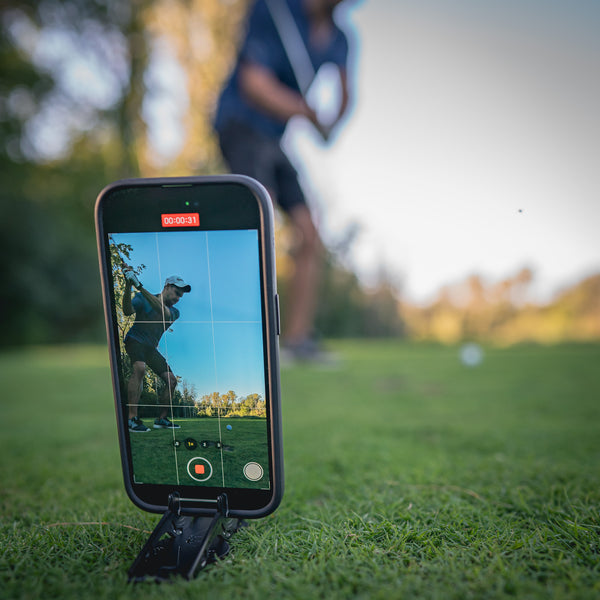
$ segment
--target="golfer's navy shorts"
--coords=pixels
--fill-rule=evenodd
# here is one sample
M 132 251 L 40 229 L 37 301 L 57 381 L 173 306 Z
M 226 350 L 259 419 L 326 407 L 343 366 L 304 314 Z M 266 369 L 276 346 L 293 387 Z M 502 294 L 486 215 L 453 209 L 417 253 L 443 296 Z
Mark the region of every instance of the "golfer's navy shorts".
M 164 357 L 160 354 L 156 348 L 149 346 L 131 338 L 132 337 L 125 337 L 125 349 L 132 362 L 143 362 L 162 378 L 164 372 L 172 372 Z
M 246 175 L 254 178 L 264 185 L 281 208 L 288 213 L 296 206 L 306 204 L 305 196 L 299 184 L 297 172 L 281 148 L 279 140 L 269 137 L 254 130 L 243 123 L 231 120 L 219 133 L 219 140 L 222 153 L 232 173 Z

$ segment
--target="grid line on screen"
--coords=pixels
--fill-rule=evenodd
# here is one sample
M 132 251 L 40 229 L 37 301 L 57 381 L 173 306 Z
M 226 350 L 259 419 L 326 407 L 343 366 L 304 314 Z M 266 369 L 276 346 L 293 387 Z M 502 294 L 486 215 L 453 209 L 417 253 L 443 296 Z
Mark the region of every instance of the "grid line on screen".
M 217 391 L 219 388 L 219 382 L 217 366 L 217 355 L 215 338 L 213 306 L 212 283 L 212 278 L 210 264 L 210 253 L 208 235 L 209 234 L 205 233 L 208 276 L 209 297 L 210 303 L 211 325 L 213 348 L 214 371 L 215 375 L 215 384 Z M 222 483 L 223 487 L 225 487 L 225 476 L 223 456 L 222 450 L 220 454 Z M 219 409 L 218 428 L 219 426 L 219 439 L 222 440 L 221 421 L 221 414 Z
M 163 281 L 163 277 L 161 267 L 161 262 L 159 240 L 158 232 L 155 234 L 157 258 L 157 264 L 159 280 L 161 282 Z M 170 419 L 173 423 L 174 416 L 172 391 L 170 385 L 166 383 L 169 395 L 169 403 L 168 408 L 170 411 Z M 180 483 L 177 454 L 177 453 L 173 452 L 175 464 L 175 473 L 178 486 Z M 162 293 L 160 295 L 162 308 L 163 326 L 166 330 L 165 309 Z M 168 339 L 165 337 L 165 351 L 167 364 L 170 364 L 170 360 L 168 346 Z M 173 442 L 175 442 L 175 429 L 172 429 L 172 434 Z M 159 402 L 159 407 L 161 406 Z

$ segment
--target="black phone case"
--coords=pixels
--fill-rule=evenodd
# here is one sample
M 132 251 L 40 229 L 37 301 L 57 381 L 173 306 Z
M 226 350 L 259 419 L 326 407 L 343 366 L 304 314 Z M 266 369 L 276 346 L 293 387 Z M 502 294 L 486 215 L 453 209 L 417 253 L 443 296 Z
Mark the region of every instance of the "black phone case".
M 279 310 L 276 286 L 273 211 L 271 200 L 265 188 L 254 179 L 240 175 L 221 175 L 203 177 L 143 178 L 119 180 L 105 187 L 98 196 L 95 208 L 95 218 L 102 288 L 115 406 L 117 418 L 121 460 L 126 491 L 133 503 L 141 509 L 151 512 L 162 513 L 168 510 L 167 504 L 150 504 L 141 499 L 134 490 L 127 457 L 126 428 L 121 407 L 121 395 L 119 386 L 117 350 L 118 345 L 113 324 L 108 270 L 109 266 L 106 259 L 106 239 L 103 222 L 103 204 L 106 198 L 115 191 L 135 187 L 177 187 L 191 184 L 195 186 L 212 185 L 240 185 L 247 188 L 258 204 L 260 213 L 261 240 L 260 259 L 264 271 L 266 332 L 265 341 L 267 345 L 268 369 L 267 384 L 270 396 L 270 433 L 271 445 L 269 449 L 273 471 L 273 492 L 270 502 L 262 508 L 247 510 L 230 507 L 229 514 L 237 518 L 260 518 L 273 512 L 281 502 L 284 486 L 282 443 L 281 438 L 281 412 L 278 339 L 279 331 Z M 214 508 L 201 508 L 190 506 L 182 506 L 182 513 L 194 515 L 211 515 L 217 512 L 216 504 Z M 199 499 L 203 488 L 198 487 Z M 173 491 L 177 492 L 177 486 L 173 486 Z

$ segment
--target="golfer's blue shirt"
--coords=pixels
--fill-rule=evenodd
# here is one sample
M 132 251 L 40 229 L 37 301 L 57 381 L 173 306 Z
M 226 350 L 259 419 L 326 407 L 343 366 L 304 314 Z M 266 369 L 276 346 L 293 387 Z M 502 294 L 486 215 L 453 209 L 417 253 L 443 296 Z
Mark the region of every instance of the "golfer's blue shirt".
M 171 320 L 166 319 L 163 321 L 163 312 L 154 310 L 151 304 L 139 291 L 132 300 L 132 306 L 135 311 L 135 322 L 127 334 L 126 339 L 128 337 L 156 349 L 163 334 L 180 315 L 179 309 L 173 307 L 169 307 L 172 316 Z
M 285 130 L 286 122 L 272 118 L 249 103 L 240 90 L 238 80 L 240 65 L 244 62 L 257 64 L 270 70 L 281 83 L 299 92 L 300 88 L 270 13 L 264 0 L 258 0 L 250 11 L 245 39 L 239 54 L 236 66 L 220 98 L 215 123 L 216 131 L 222 131 L 230 121 L 242 122 L 257 131 L 275 139 L 280 139 Z M 305 12 L 303 0 L 280 0 L 287 1 L 316 73 L 323 64 L 332 63 L 343 69 L 347 67 L 348 45 L 346 36 L 335 24 L 329 45 L 325 47 L 316 47 L 309 42 L 309 21 Z

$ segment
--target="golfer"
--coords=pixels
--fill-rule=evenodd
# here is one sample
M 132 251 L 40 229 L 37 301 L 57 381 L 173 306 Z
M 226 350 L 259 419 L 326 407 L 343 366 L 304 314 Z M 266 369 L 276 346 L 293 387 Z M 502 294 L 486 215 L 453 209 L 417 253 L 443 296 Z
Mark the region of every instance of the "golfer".
M 156 349 L 163 334 L 181 314 L 175 306 L 184 294 L 191 291 L 191 286 L 178 276 L 167 277 L 162 293 L 154 295 L 145 289 L 131 269 L 125 269 L 124 273 L 126 282 L 122 306 L 124 314 L 128 316 L 135 314 L 135 321 L 125 337 L 125 349 L 131 360 L 132 374 L 127 385 L 127 393 L 129 409 L 128 424 L 130 432 L 147 432 L 151 429 L 146 427 L 138 416 L 138 406 L 143 386 L 143 382 L 147 366 L 163 380 L 165 385 L 159 396 L 159 403 L 162 407 L 159 416 L 154 422 L 154 429 L 176 429 L 180 427 L 167 418 L 168 408 L 177 383 L 176 377 L 164 358 Z M 132 286 L 137 288 L 138 292 L 132 297 Z
M 320 123 L 315 112 L 304 99 L 294 68 L 281 38 L 286 36 L 278 30 L 266 0 L 257 0 L 250 10 L 246 32 L 233 72 L 219 99 L 214 126 L 219 138 L 222 154 L 232 172 L 252 176 L 263 184 L 292 222 L 295 238 L 294 269 L 290 293 L 290 305 L 283 333 L 283 349 L 293 358 L 314 360 L 319 358 L 319 351 L 313 337 L 313 324 L 316 306 L 321 244 L 295 169 L 279 145 L 289 119 L 295 116 L 304 116 L 326 140 L 333 126 L 326 128 Z M 294 30 L 298 32 L 296 50 L 309 57 L 315 72 L 325 63 L 333 63 L 339 70 L 342 89 L 340 109 L 334 124 L 341 119 L 348 105 L 347 65 L 348 49 L 347 37 L 334 22 L 333 11 L 342 0 L 277 0 L 288 7 Z

